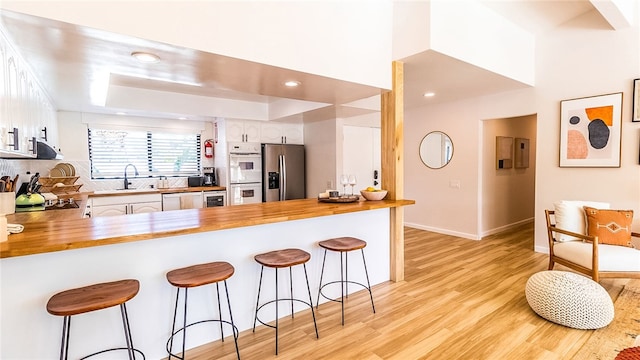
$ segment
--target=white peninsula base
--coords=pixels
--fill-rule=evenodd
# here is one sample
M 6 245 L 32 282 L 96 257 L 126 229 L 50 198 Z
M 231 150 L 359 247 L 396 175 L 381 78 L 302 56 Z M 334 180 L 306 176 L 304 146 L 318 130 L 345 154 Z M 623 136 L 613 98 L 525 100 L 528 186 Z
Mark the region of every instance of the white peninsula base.
M 49 297 L 60 291 L 90 284 L 128 278 L 138 279 L 141 285 L 139 294 L 127 303 L 135 347 L 143 351 L 148 359 L 158 359 L 167 357 L 165 346 L 170 333 L 175 289 L 166 280 L 165 274 L 172 269 L 213 261 L 227 261 L 235 267 L 235 273 L 228 281 L 234 319 L 240 331 L 251 329 L 253 322 L 260 266 L 253 260 L 253 256 L 259 253 L 292 247 L 303 249 L 311 254 L 311 260 L 307 265 L 313 300 L 316 301 L 323 251 L 316 245 L 319 241 L 334 237 L 353 236 L 368 242 L 365 252 L 371 284 L 378 284 L 390 280 L 390 249 L 389 208 L 380 209 L 232 229 L 161 238 L 134 242 L 2 259 L 0 266 L 1 285 L 0 312 L 1 320 L 0 359 L 49 359 L 58 357 L 62 326 L 62 318 L 48 314 L 45 307 Z M 72 317 L 70 358 L 76 358 L 104 348 L 124 346 L 124 339 L 119 310 L 116 307 Z M 218 317 L 214 306 L 215 286 L 206 286 L 189 291 L 189 320 Z M 216 326 L 189 327 L 187 349 L 215 340 L 220 336 Z M 365 283 L 359 251 L 350 254 L 349 278 Z M 328 253 L 325 279 L 339 279 L 339 255 Z M 294 292 L 303 297 L 307 296 L 302 268 L 294 267 Z M 266 268 L 262 297 L 273 297 L 273 270 Z M 288 272 L 280 276 L 281 294 L 289 295 Z M 267 309 L 261 312 L 261 318 L 266 321 L 274 320 L 275 312 Z M 284 303 L 280 315 L 290 316 Z M 349 291 L 362 291 L 359 286 L 350 286 Z M 309 309 L 302 305 L 296 305 L 296 311 Z M 323 329 L 319 326 L 319 335 L 323 337 Z M 223 314 L 226 305 L 223 300 Z

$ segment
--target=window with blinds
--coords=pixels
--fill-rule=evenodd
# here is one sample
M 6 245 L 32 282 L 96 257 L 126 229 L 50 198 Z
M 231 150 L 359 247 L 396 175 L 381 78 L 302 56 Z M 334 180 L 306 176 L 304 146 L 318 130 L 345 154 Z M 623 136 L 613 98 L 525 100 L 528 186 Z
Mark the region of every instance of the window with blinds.
M 90 128 L 88 132 L 89 146 L 89 153 L 92 179 L 113 179 L 124 178 L 124 169 L 127 164 L 133 164 L 137 169 L 140 177 L 177 176 L 191 176 L 200 174 L 201 147 L 199 134 L 166 133 L 155 131 L 133 130 L 117 130 Z M 133 169 L 129 169 L 128 177 L 133 178 Z

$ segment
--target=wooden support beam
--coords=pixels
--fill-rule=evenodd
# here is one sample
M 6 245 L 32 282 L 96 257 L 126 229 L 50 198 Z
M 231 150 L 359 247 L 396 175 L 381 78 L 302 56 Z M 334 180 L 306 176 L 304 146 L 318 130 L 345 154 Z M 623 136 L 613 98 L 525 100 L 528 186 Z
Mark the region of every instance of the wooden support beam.
M 381 95 L 381 159 L 382 177 L 381 181 L 382 188 L 388 190 L 388 198 L 393 199 L 402 199 L 404 195 L 403 186 L 404 181 L 403 154 L 403 62 L 393 61 L 392 66 L 392 90 Z M 391 280 L 396 282 L 404 280 L 404 212 L 403 207 L 390 208 L 390 270 Z

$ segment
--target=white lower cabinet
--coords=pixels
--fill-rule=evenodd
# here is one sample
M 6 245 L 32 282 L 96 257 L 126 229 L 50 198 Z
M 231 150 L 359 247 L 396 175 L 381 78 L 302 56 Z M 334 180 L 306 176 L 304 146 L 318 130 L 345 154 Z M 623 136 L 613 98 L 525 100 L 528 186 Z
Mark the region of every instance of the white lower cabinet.
M 128 205 L 115 204 L 117 205 L 93 205 L 90 213 L 92 218 L 93 217 L 108 216 L 123 215 L 127 214 Z
M 155 202 L 137 203 L 130 204 L 130 213 L 146 213 L 153 212 L 162 211 L 162 202 L 160 201 L 153 201 Z
M 97 197 L 91 199 L 92 203 L 91 205 L 90 216 L 92 217 L 121 215 L 162 211 L 162 198 L 160 194 L 141 194 L 139 195 L 127 195 L 119 196 Z

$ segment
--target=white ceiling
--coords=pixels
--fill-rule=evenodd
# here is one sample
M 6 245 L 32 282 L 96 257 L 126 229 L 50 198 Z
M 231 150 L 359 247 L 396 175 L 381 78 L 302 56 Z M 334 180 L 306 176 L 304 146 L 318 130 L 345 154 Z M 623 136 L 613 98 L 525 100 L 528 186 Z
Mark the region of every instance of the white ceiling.
M 409 108 L 463 99 L 521 89 L 529 86 L 520 82 L 448 56 L 430 50 L 403 59 L 405 78 L 404 98 L 405 108 Z M 483 0 L 482 3 L 505 18 L 534 35 L 539 35 L 574 18 L 594 10 L 593 6 L 589 0 Z M 436 96 L 427 99 L 423 96 L 426 90 L 435 92 Z
M 323 107 L 344 104 L 381 94 L 381 89 L 204 52 L 168 45 L 2 10 L 0 20 L 19 52 L 35 72 L 58 109 L 70 111 L 109 113 L 124 111 L 131 115 L 169 118 L 208 119 L 218 116 L 229 117 L 240 109 L 278 108 L 283 109 L 264 116 L 264 120 L 282 119 L 300 121 L 303 113 L 313 114 Z M 527 86 L 519 82 L 435 52 L 428 51 L 405 59 L 404 103 L 407 108 L 518 89 Z M 548 1 L 544 0 L 495 0 L 483 2 L 490 8 L 532 33 L 538 34 L 594 9 L 589 0 Z M 156 53 L 163 60 L 154 64 L 141 64 L 128 55 L 141 49 Z M 342 116 L 359 115 L 373 111 L 366 107 L 339 107 L 337 113 Z M 302 86 L 293 89 L 284 87 L 283 83 L 291 78 L 301 82 Z M 423 98 L 424 84 L 437 91 L 435 98 Z M 142 94 L 145 100 L 135 103 L 130 100 Z

